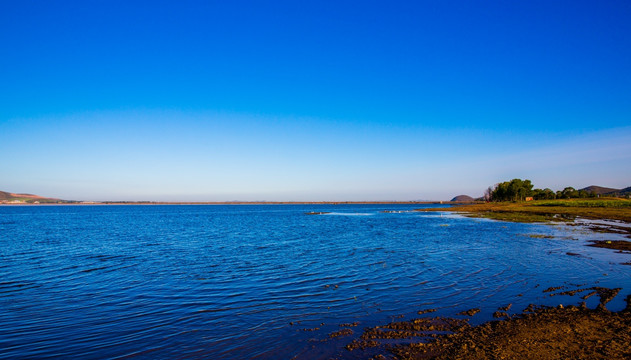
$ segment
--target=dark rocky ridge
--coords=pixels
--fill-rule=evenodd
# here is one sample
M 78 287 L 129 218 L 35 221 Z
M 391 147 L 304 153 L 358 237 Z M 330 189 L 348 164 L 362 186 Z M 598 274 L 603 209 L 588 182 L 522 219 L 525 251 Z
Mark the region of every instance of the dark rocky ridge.
M 611 196 L 622 196 L 631 194 L 631 186 L 623 189 L 619 189 L 603 187 L 594 185 L 592 185 L 579 190 L 583 190 L 588 192 L 592 192 L 598 195 Z
M 456 202 L 471 202 L 475 199 L 467 195 L 459 195 L 451 199 L 451 201 Z
M 604 195 L 610 193 L 618 192 L 621 190 L 612 188 L 598 186 L 594 185 L 592 185 L 579 190 L 583 190 L 588 192 L 592 192 L 598 195 Z

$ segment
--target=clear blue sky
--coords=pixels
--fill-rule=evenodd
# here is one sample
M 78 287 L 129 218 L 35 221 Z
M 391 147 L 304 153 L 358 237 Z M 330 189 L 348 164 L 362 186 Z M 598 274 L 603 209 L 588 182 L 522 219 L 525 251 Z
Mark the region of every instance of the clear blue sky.
M 345 1 L 0 1 L 0 190 L 72 199 L 113 200 L 383 200 L 448 199 L 462 193 L 479 197 L 487 186 L 517 177 L 531 179 L 536 187 L 631 186 L 631 1 L 411 1 L 407 2 Z

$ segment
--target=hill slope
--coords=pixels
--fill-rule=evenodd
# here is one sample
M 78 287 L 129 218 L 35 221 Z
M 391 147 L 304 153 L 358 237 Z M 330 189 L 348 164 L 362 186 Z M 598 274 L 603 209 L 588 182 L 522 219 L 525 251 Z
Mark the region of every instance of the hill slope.
M 621 190 L 617 189 L 604 187 L 593 185 L 592 185 L 585 188 L 579 190 L 583 190 L 588 192 L 592 192 L 598 195 L 602 195 L 612 193 L 618 192 Z
M 611 196 L 627 196 L 631 195 L 631 187 L 627 187 L 623 189 L 617 189 L 598 186 L 593 185 L 585 188 L 581 189 L 589 192 L 593 192 L 598 195 Z
M 467 195 L 459 195 L 450 200 L 456 202 L 471 202 L 475 199 Z
M 52 198 L 48 198 L 37 195 L 29 194 L 21 194 L 11 193 L 3 191 L 0 191 L 0 202 L 12 202 L 17 201 L 27 203 L 32 203 L 36 202 L 45 203 L 55 203 L 63 200 Z
M 9 200 L 11 198 L 11 194 L 6 192 L 0 191 L 0 200 Z
M 631 187 L 627 187 L 627 188 L 622 189 L 618 191 L 618 194 L 621 195 L 626 196 L 631 195 Z

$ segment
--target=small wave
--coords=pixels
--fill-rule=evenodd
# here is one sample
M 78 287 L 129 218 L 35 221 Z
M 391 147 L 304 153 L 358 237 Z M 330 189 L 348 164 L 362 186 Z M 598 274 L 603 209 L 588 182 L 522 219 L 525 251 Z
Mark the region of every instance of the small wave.
M 335 216 L 371 216 L 375 214 L 371 213 L 346 213 L 333 212 L 325 214 L 322 215 Z
M 6 294 L 14 292 L 19 292 L 25 290 L 36 288 L 40 287 L 41 285 L 37 283 L 29 281 L 20 282 L 16 281 L 5 281 L 0 283 L 0 294 Z
M 103 270 L 109 268 L 106 266 L 102 267 L 98 267 L 92 268 L 81 270 L 81 272 L 86 273 L 92 272 L 94 271 Z
M 466 218 L 462 215 L 456 213 L 446 212 L 429 212 L 425 213 L 420 213 L 417 215 L 418 217 L 429 218 L 435 218 L 454 219 L 464 219 Z

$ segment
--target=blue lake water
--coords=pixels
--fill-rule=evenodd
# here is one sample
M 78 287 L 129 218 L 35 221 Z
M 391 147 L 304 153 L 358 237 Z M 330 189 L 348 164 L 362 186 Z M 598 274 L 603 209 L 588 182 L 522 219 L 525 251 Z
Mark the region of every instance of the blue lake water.
M 619 296 L 607 306 L 612 310 L 623 308 L 623 298 L 631 292 L 631 266 L 619 264 L 629 260 L 630 255 L 584 246 L 588 240 L 622 238 L 618 235 L 595 233 L 580 227 L 523 224 L 474 219 L 439 213 L 386 213 L 382 210 L 411 210 L 421 205 L 312 205 L 163 206 L 0 206 L 0 358 L 156 358 L 269 359 L 354 358 L 343 346 L 361 333 L 361 328 L 386 323 L 397 317 L 414 318 L 419 310 L 435 308 L 438 315 L 450 316 L 475 306 L 483 309 L 472 321 L 487 321 L 498 307 L 513 303 L 512 312 L 519 312 L 529 304 L 577 304 L 580 300 L 564 296 L 552 297 L 542 291 L 551 285 L 623 287 Z M 327 335 L 349 322 L 359 322 L 354 335 L 327 341 Z M 332 212 L 327 215 L 304 215 L 310 211 Z

